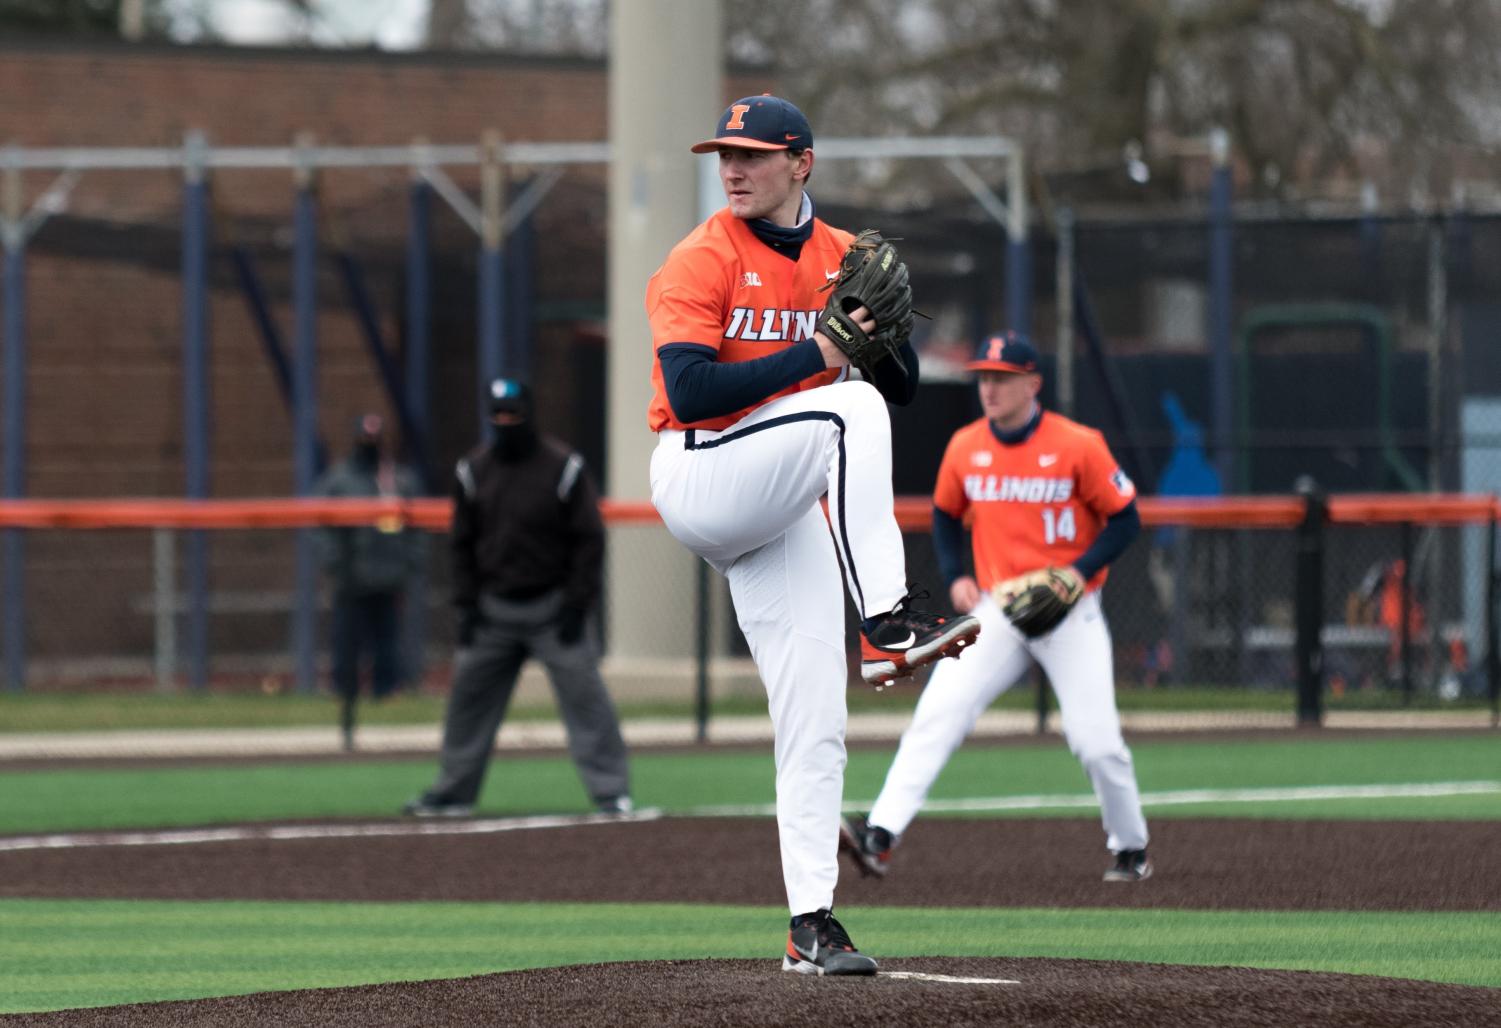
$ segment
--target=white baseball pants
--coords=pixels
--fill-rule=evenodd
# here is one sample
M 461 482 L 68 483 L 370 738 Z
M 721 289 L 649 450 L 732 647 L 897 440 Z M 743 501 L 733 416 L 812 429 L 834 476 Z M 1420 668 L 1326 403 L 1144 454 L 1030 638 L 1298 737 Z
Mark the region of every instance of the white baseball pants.
M 767 692 L 775 736 L 777 812 L 784 878 L 790 911 L 798 914 L 831 907 L 838 874 L 838 829 L 843 791 L 847 676 L 841 560 L 851 596 L 864 617 L 889 611 L 906 593 L 902 538 L 893 513 L 889 414 L 880 393 L 865 382 L 843 382 L 777 399 L 721 432 L 663 430 L 651 462 L 652 501 L 673 535 L 727 577 L 738 619 Z M 827 519 L 818 500 L 828 495 Z
M 1022 677 L 1034 657 L 1043 668 L 1058 700 L 1066 743 L 1082 765 L 1100 803 L 1108 850 L 1144 849 L 1149 841 L 1131 755 L 1122 737 L 1115 697 L 1110 636 L 1097 592 L 1088 592 L 1052 633 L 1030 641 L 1012 626 L 988 593 L 972 613 L 981 620 L 982 632 L 961 660 L 939 661 L 925 687 L 879 796 L 868 817 L 869 822 L 900 836 L 919 812 L 934 781 L 951 756 L 972 729 L 981 712 Z

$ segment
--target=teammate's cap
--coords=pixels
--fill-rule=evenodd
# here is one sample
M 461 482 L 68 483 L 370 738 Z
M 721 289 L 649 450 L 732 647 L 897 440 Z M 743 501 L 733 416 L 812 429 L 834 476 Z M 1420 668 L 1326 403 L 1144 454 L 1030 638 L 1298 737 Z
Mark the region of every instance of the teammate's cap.
M 998 371 L 1018 373 L 1032 373 L 1038 371 L 1038 354 L 1028 338 L 1019 332 L 1009 331 L 989 338 L 981 343 L 973 360 L 966 365 L 969 371 Z
M 489 405 L 491 413 L 509 412 L 526 414 L 530 412 L 531 396 L 530 389 L 525 383 L 515 379 L 501 377 L 492 380 L 488 389 Z
M 724 146 L 763 150 L 801 150 L 813 147 L 813 135 L 808 121 L 801 111 L 789 101 L 767 94 L 737 100 L 726 109 L 719 120 L 714 138 L 696 144 L 690 148 L 695 153 L 711 153 Z

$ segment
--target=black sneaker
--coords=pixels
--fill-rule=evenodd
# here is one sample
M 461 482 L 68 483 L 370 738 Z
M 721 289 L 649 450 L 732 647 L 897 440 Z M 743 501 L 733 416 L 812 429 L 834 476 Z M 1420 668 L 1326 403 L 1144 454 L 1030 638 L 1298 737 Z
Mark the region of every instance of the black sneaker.
M 1103 880 L 1109 882 L 1136 882 L 1149 878 L 1153 872 L 1153 867 L 1145 849 L 1141 850 L 1124 850 L 1116 853 L 1116 863 L 1104 873 Z
M 895 844 L 895 839 L 889 831 L 877 826 L 871 826 L 867 820 L 842 818 L 840 826 L 840 850 L 849 854 L 864 876 L 884 877 L 888 871 L 891 852 Z
M 407 802 L 402 809 L 403 815 L 425 819 L 448 818 L 465 818 L 471 816 L 473 812 L 472 804 L 438 801 L 424 795 Z
M 812 975 L 875 975 L 878 964 L 872 959 L 856 950 L 847 933 L 827 908 L 793 917 L 784 956 L 783 970 Z
M 945 657 L 956 657 L 979 635 L 980 623 L 972 614 L 949 619 L 935 613 L 911 609 L 911 601 L 927 598 L 928 594 L 924 592 L 909 592 L 889 613 L 870 619 L 875 623 L 861 633 L 862 677 L 866 682 L 880 687 L 912 674 L 916 669 Z

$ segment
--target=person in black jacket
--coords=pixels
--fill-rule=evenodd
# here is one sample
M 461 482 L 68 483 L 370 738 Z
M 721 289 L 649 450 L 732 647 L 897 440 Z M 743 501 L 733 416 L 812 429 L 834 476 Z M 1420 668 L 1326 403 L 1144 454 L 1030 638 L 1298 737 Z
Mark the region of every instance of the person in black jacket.
M 422 565 L 426 551 L 421 531 L 395 518 L 367 525 L 320 528 L 318 538 L 323 567 L 332 586 L 332 682 L 341 703 L 341 724 L 345 749 L 354 749 L 355 708 L 360 690 L 361 654 L 369 654 L 372 696 L 379 701 L 399 687 L 402 675 L 399 647 L 401 605 L 412 576 Z M 350 456 L 328 469 L 316 484 L 316 495 L 337 498 L 414 498 L 422 491 L 413 471 L 393 461 L 385 452 L 383 417 L 372 413 L 358 418 Z
M 546 666 L 567 731 L 570 753 L 593 803 L 603 812 L 624 813 L 631 811 L 626 750 L 615 709 L 599 674 L 597 645 L 590 630 L 590 615 L 600 594 L 604 538 L 596 491 L 579 455 L 560 442 L 536 433 L 531 392 L 524 383 L 502 377 L 489 385 L 493 440 L 472 451 L 457 463 L 451 538 L 458 649 L 444 727 L 440 772 L 434 785 L 404 807 L 404 813 L 421 817 L 468 816 L 476 802 L 499 729 L 524 661 L 532 655 Z

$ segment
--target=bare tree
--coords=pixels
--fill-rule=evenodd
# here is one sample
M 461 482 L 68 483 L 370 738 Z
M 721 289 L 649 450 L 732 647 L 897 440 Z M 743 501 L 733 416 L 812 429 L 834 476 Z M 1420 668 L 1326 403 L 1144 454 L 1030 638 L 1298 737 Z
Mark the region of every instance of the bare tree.
M 1336 173 L 1369 174 L 1439 186 L 1453 148 L 1481 141 L 1481 118 L 1501 93 L 1501 5 L 1489 0 L 1015 0 L 766 0 L 743 10 L 728 30 L 730 56 L 773 62 L 782 89 L 799 98 L 820 125 L 839 124 L 839 133 L 1002 132 L 1023 139 L 1042 164 L 1060 167 L 1119 159 L 1124 147 L 1135 142 L 1148 162 L 1168 154 L 1185 138 L 1202 139 L 1214 125 L 1230 129 L 1237 152 L 1255 172 L 1255 190 L 1273 195 Z

